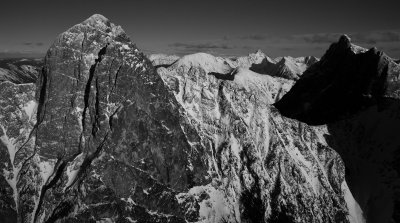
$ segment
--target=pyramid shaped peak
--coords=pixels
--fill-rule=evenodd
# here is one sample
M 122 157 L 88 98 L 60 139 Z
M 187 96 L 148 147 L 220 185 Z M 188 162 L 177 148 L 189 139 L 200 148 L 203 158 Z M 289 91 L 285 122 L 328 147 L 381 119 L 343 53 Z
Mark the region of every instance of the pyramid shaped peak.
M 81 25 L 94 27 L 97 29 L 103 30 L 103 31 L 109 28 L 117 27 L 112 23 L 111 23 L 109 19 L 104 16 L 100 14 L 94 14 L 79 24 L 77 25 Z
M 109 19 L 104 16 L 100 14 L 94 14 L 85 20 L 73 26 L 66 31 L 62 33 L 60 41 L 64 38 L 69 39 L 72 41 L 71 37 L 77 34 L 82 33 L 93 33 L 91 34 L 97 33 L 100 35 L 106 35 L 102 38 L 109 41 L 105 39 L 114 38 L 117 36 L 123 37 L 126 41 L 130 41 L 124 30 L 118 25 L 113 24 Z
M 342 35 L 341 35 L 337 43 L 337 45 L 341 48 L 351 48 L 352 44 L 351 43 L 351 39 L 348 35 L 344 34 Z
M 264 54 L 264 52 L 260 49 L 259 49 L 253 54 Z
M 84 21 L 84 23 L 88 23 L 90 24 L 98 22 L 106 24 L 109 23 L 109 19 L 104 16 L 100 14 L 94 14 Z

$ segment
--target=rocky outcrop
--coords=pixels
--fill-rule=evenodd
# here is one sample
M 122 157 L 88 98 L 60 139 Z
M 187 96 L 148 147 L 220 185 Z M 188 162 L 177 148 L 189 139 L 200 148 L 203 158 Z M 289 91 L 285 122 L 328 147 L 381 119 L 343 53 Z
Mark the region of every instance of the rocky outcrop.
M 43 63 L 42 59 L 0 59 L 0 82 L 7 81 L 18 84 L 29 83 L 35 83 Z
M 346 180 L 355 199 L 360 206 L 367 222 L 399 222 L 400 218 L 399 181 L 399 154 L 400 142 L 396 136 L 400 126 L 399 111 L 399 83 L 400 67 L 388 56 L 374 48 L 368 50 L 352 44 L 347 36 L 342 36 L 338 42 L 333 44 L 319 62 L 314 65 L 305 72 L 302 77 L 284 97 L 275 105 L 283 115 L 312 124 L 325 125 L 329 133 L 326 137 L 327 143 L 340 154 L 346 167 Z

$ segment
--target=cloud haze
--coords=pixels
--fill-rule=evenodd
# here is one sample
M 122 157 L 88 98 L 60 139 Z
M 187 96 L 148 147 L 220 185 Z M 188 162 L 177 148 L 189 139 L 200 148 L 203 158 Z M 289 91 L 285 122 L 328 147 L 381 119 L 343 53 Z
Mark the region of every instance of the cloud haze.
M 39 47 L 44 45 L 44 43 L 42 42 L 25 42 L 21 44 L 25 46 L 30 46 L 35 47 L 35 46 Z
M 280 36 L 276 36 L 265 34 L 253 34 L 241 36 L 225 36 L 219 39 L 209 40 L 194 42 L 177 42 L 168 45 L 169 51 L 178 54 L 187 54 L 197 52 L 212 52 L 218 55 L 244 55 L 260 49 L 272 57 L 291 55 L 289 56 L 305 56 L 312 55 L 321 57 L 328 48 L 330 44 L 338 41 L 342 33 L 317 33 L 315 34 L 304 34 Z M 383 31 L 378 31 L 351 33 L 346 34 L 352 39 L 352 43 L 367 48 L 375 47 L 396 58 L 400 57 L 399 47 L 400 45 L 400 30 L 385 30 Z

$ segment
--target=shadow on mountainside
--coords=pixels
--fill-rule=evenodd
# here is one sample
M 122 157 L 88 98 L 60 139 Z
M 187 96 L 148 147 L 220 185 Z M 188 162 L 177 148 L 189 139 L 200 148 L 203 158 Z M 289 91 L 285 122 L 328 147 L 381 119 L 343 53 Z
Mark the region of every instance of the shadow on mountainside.
M 400 132 L 399 67 L 391 58 L 374 48 L 367 50 L 351 44 L 348 37 L 342 36 L 337 43 L 332 44 L 322 59 L 307 70 L 293 87 L 275 106 L 285 116 L 313 125 L 327 125 L 329 135 L 325 135 L 326 141 L 342 158 L 346 167 L 345 175 L 347 183 L 353 196 L 362 209 L 364 217 L 367 222 L 400 222 Z M 349 202 L 347 206 L 355 206 Z
M 400 222 L 400 139 L 399 135 L 400 131 L 400 100 L 392 100 L 388 99 L 359 113 L 351 118 L 332 123 L 327 125 L 330 135 L 325 136 L 328 143 L 333 149 L 339 153 L 345 164 L 346 168 L 345 177 L 351 192 L 363 211 L 365 219 L 369 222 Z

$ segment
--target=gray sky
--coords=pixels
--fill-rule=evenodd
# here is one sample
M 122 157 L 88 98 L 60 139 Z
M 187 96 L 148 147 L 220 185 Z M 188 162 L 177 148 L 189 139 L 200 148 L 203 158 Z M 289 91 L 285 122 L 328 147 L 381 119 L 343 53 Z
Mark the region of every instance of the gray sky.
M 121 25 L 136 45 L 146 53 L 162 53 L 183 55 L 195 52 L 206 52 L 218 55 L 244 55 L 260 49 L 272 57 L 289 55 L 294 56 L 304 56 L 308 55 L 321 56 L 333 41 L 337 41 L 339 34 L 346 33 L 352 37 L 354 43 L 367 47 L 376 46 L 391 56 L 400 58 L 400 15 L 397 0 L 362 1 L 352 0 L 339 0 L 335 1 L 321 0 L 294 0 L 264 1 L 252 0 L 240 1 L 212 0 L 167 0 L 151 1 L 95 0 L 7 0 L 1 2 L 0 13 L 0 57 L 43 56 L 57 35 L 95 13 L 102 14 L 116 24 Z

